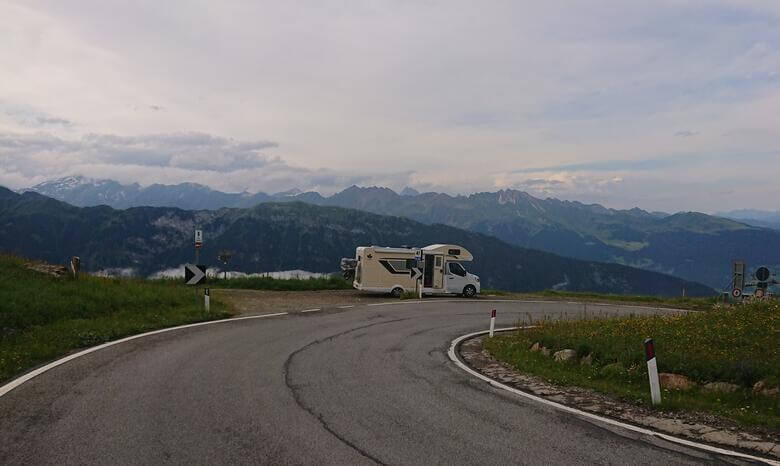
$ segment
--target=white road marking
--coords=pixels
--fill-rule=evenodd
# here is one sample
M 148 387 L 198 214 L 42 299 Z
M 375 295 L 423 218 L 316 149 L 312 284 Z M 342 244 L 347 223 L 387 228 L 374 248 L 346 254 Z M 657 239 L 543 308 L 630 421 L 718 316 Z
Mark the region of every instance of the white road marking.
M 15 379 L 8 383 L 0 387 L 0 397 L 1 397 L 22 384 L 47 371 L 72 360 L 99 350 L 125 342 L 144 337 L 167 332 L 189 328 L 222 323 L 287 315 L 287 311 L 278 313 L 266 314 L 202 322 L 161 329 L 131 336 L 92 347 L 54 361 Z
M 463 370 L 495 387 L 566 412 L 622 428 L 645 435 L 658 437 L 671 442 L 706 451 L 723 455 L 758 461 L 775 466 L 780 466 L 780 462 L 708 445 L 625 423 L 574 408 L 527 393 L 496 381 L 474 370 L 461 361 L 457 356 L 456 351 L 459 344 L 463 341 L 470 338 L 488 333 L 490 331 L 479 331 L 459 337 L 452 341 L 448 354 L 450 359 Z M 495 330 L 499 332 L 515 330 L 523 327 L 511 327 Z
M 345 305 L 341 306 L 338 306 L 339 309 L 346 309 L 356 307 L 353 305 Z
M 307 313 L 321 311 L 321 309 L 319 308 L 315 308 L 313 309 L 309 309 L 300 311 L 300 313 Z
M 162 329 L 132 336 L 102 344 L 62 358 L 32 371 L 11 381 L 0 387 L 0 397 L 29 380 L 53 368 L 72 360 L 107 347 L 135 339 L 170 331 L 200 326 L 235 321 L 287 315 L 287 312 L 275 313 L 241 317 L 197 323 Z M 511 303 L 555 303 L 559 301 L 530 301 L 506 299 L 496 300 L 474 300 L 454 299 L 450 300 L 432 299 L 430 300 L 410 300 L 368 304 L 368 306 L 400 305 L 430 303 Z M 689 312 L 686 310 L 665 308 L 669 311 Z M 646 306 L 629 306 L 619 305 L 624 308 L 637 307 L 648 307 Z M 608 305 L 610 304 L 588 303 L 595 305 Z M 342 308 L 355 307 L 351 305 Z
M 475 299 L 471 300 L 463 298 L 458 299 L 429 299 L 401 300 L 388 302 L 374 303 L 367 304 L 367 306 L 382 306 L 395 305 L 418 304 L 443 303 L 459 303 L 468 304 L 491 303 L 517 303 L 540 304 L 576 304 L 580 305 L 585 304 L 592 306 L 617 308 L 626 309 L 636 309 L 647 310 L 651 312 L 655 311 L 690 312 L 700 312 L 698 311 L 674 308 L 656 307 L 649 305 L 627 305 L 618 303 L 582 302 L 570 302 L 551 300 L 533 300 L 511 299 Z

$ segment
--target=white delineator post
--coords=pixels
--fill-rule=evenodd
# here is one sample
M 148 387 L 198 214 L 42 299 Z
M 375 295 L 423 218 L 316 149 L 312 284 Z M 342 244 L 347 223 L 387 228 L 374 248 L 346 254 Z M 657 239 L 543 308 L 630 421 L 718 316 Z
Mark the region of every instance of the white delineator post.
M 204 303 L 205 311 L 208 312 L 210 311 L 210 292 L 209 288 L 204 288 Z
M 489 336 L 491 339 L 494 335 L 495 323 L 496 315 L 496 311 L 494 308 L 491 313 L 490 327 Z
M 653 340 L 649 338 L 644 341 L 645 352 L 648 371 L 651 395 L 652 404 L 656 405 L 661 403 L 661 396 L 660 387 L 657 364 Z

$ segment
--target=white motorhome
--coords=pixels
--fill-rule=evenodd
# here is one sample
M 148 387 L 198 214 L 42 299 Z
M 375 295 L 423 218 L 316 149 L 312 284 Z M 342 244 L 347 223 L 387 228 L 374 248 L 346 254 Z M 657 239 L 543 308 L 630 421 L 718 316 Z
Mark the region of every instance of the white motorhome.
M 446 244 L 435 244 L 421 248 L 395 248 L 374 246 L 357 248 L 355 260 L 342 259 L 342 269 L 347 262 L 349 267 L 354 266 L 353 288 L 371 292 L 389 293 L 394 296 L 399 296 L 405 292 L 412 292 L 416 290 L 418 280 L 412 277 L 411 269 L 416 263 L 416 259 L 421 259 L 423 263 L 421 281 L 423 294 L 458 294 L 471 298 L 480 292 L 480 281 L 479 277 L 466 271 L 461 262 L 473 261 L 473 255 L 461 246 Z

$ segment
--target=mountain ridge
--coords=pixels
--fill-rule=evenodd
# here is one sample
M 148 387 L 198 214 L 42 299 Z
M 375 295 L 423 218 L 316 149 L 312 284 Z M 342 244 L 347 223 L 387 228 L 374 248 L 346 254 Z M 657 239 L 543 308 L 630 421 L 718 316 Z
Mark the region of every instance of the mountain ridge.
M 204 229 L 205 243 L 200 257 L 215 259 L 219 249 L 231 249 L 235 251 L 229 267 L 233 270 L 248 272 L 299 269 L 315 272 L 337 271 L 339 258 L 354 255 L 355 246 L 372 244 L 391 245 L 414 244 L 418 246 L 440 242 L 459 244 L 469 249 L 477 258 L 468 268 L 482 277 L 483 286 L 516 291 L 537 291 L 558 285 L 561 289 L 632 294 L 679 295 L 684 288 L 688 295 L 710 295 L 714 291 L 707 286 L 670 276 L 619 265 L 576 260 L 545 252 L 512 246 L 492 237 L 440 224 L 426 225 L 406 218 L 373 214 L 359 210 L 297 202 L 260 204 L 249 208 L 227 208 L 197 211 L 166 207 L 140 207 L 118 210 L 107 206 L 78 207 L 32 192 L 21 194 L 0 190 L 0 250 L 61 264 L 69 255 L 79 255 L 86 270 L 135 267 L 144 276 L 165 268 L 175 267 L 192 260 L 192 232 L 196 227 Z
M 584 260 L 623 264 L 703 282 L 717 289 L 728 288 L 731 260 L 745 260 L 750 264 L 780 265 L 780 231 L 751 226 L 738 221 L 696 212 L 658 213 L 637 208 L 619 210 L 603 206 L 553 198 L 539 199 L 526 192 L 511 189 L 454 196 L 432 192 L 402 195 L 388 188 L 351 186 L 330 196 L 323 196 L 316 192 L 286 193 L 282 195 L 222 193 L 200 185 L 157 185 L 155 193 L 144 194 L 144 187 L 133 197 L 134 184 L 113 206 L 119 208 L 143 201 L 142 205 L 173 206 L 187 209 L 231 207 L 248 207 L 257 203 L 300 201 L 323 206 L 335 206 L 409 218 L 427 224 L 438 223 L 489 235 L 511 244 Z M 50 189 L 64 200 L 74 199 L 83 205 L 91 195 L 93 204 L 112 196 L 99 194 L 112 184 L 91 185 L 82 180 L 66 180 L 63 185 L 76 187 L 70 191 Z

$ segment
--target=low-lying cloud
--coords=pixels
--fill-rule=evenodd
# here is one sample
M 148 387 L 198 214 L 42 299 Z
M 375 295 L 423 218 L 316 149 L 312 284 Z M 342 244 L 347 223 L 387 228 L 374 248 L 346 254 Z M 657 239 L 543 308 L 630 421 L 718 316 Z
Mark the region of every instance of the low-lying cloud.
M 47 132 L 28 133 L 0 132 L 0 184 L 16 189 L 26 188 L 44 181 L 68 175 L 83 175 L 91 178 L 112 179 L 125 183 L 138 182 L 143 185 L 155 183 L 170 184 L 191 181 L 229 192 L 256 191 L 275 192 L 295 188 L 331 193 L 353 184 L 369 184 L 401 186 L 408 181 L 413 172 L 409 171 L 382 174 L 338 173 L 332 170 L 297 167 L 267 152 L 278 147 L 276 142 L 265 140 L 243 141 L 195 132 L 170 133 L 132 136 L 92 133 L 77 139 L 66 139 Z

